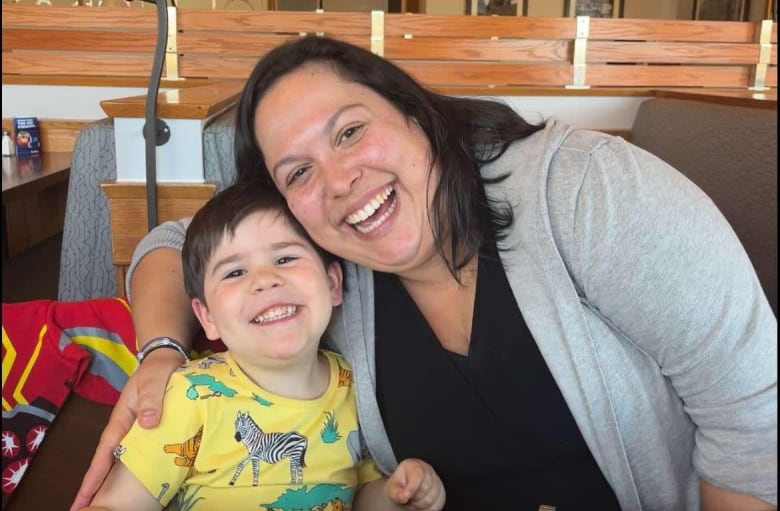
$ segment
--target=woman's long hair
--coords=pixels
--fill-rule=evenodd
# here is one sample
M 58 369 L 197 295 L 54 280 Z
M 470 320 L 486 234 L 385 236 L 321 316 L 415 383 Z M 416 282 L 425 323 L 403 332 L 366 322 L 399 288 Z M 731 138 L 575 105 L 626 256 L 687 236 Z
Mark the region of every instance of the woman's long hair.
M 326 63 L 344 79 L 370 88 L 389 102 L 408 119 L 417 123 L 429 140 L 431 151 L 431 170 L 437 163 L 440 170 L 439 181 L 432 200 L 431 225 L 436 247 L 445 260 L 453 276 L 459 280 L 459 271 L 477 255 L 487 240 L 500 241 L 513 221 L 511 209 L 507 204 L 489 203 L 483 186 L 489 181 L 480 175 L 479 167 L 499 158 L 514 141 L 524 138 L 544 127 L 527 122 L 509 106 L 496 101 L 445 96 L 425 89 L 409 75 L 391 62 L 366 50 L 342 41 L 323 37 L 307 36 L 275 48 L 261 58 L 248 79 L 238 104 L 235 138 L 235 156 L 238 180 L 260 182 L 267 186 L 274 186 L 255 137 L 255 117 L 257 106 L 270 87 L 280 78 L 308 63 Z M 501 181 L 505 176 L 500 176 L 489 182 Z

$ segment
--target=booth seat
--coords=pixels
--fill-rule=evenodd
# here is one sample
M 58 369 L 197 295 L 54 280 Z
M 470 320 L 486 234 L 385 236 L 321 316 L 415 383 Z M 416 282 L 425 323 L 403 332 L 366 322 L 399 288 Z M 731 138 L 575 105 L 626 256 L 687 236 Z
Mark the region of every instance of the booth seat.
M 100 183 L 116 179 L 116 166 L 113 119 L 102 119 L 87 126 L 80 134 L 74 147 L 62 241 L 58 298 L 61 302 L 101 297 L 112 297 L 117 295 L 116 273 L 112 261 L 110 224 L 108 200 L 100 188 Z M 235 109 L 231 108 L 216 116 L 205 128 L 203 134 L 204 174 L 205 181 L 217 183 L 217 190 L 222 189 L 232 181 L 235 174 L 233 160 L 233 126 Z
M 777 109 L 758 106 L 744 106 L 700 100 L 657 97 L 641 103 L 630 134 L 632 142 L 665 160 L 684 174 L 709 196 L 728 220 L 747 251 L 772 308 L 777 313 Z

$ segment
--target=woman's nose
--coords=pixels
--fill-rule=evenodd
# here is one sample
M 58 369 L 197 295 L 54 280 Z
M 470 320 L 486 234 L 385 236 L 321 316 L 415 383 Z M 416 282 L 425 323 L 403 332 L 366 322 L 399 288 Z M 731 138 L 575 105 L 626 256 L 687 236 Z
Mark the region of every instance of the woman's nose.
M 323 168 L 322 175 L 325 189 L 329 197 L 339 197 L 348 195 L 357 181 L 359 180 L 361 173 L 359 166 L 351 162 L 349 158 L 341 158 L 337 157 L 331 159 Z

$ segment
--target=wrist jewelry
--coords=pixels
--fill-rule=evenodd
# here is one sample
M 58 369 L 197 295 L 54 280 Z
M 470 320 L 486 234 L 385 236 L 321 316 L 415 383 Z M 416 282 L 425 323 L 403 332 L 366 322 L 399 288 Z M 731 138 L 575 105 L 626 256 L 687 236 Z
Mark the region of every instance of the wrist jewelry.
M 175 350 L 184 357 L 187 363 L 191 360 L 187 349 L 179 342 L 169 337 L 155 337 L 146 343 L 138 352 L 136 356 L 140 364 L 152 351 L 162 348 L 167 348 Z

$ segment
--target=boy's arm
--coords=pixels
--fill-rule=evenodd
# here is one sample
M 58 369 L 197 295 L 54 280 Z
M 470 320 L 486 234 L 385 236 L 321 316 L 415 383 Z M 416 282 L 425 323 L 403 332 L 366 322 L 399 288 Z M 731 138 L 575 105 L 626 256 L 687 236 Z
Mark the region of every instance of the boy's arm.
M 365 510 L 378 511 L 394 511 L 403 510 L 426 511 L 439 511 L 443 508 L 445 501 L 445 491 L 441 481 L 431 466 L 419 459 L 407 459 L 402 461 L 390 477 L 383 477 L 362 485 L 356 493 L 353 509 L 357 511 Z
M 147 490 L 131 471 L 120 462 L 116 462 L 113 466 L 104 482 L 93 499 L 90 505 L 110 511 L 161 511 L 163 507 Z

